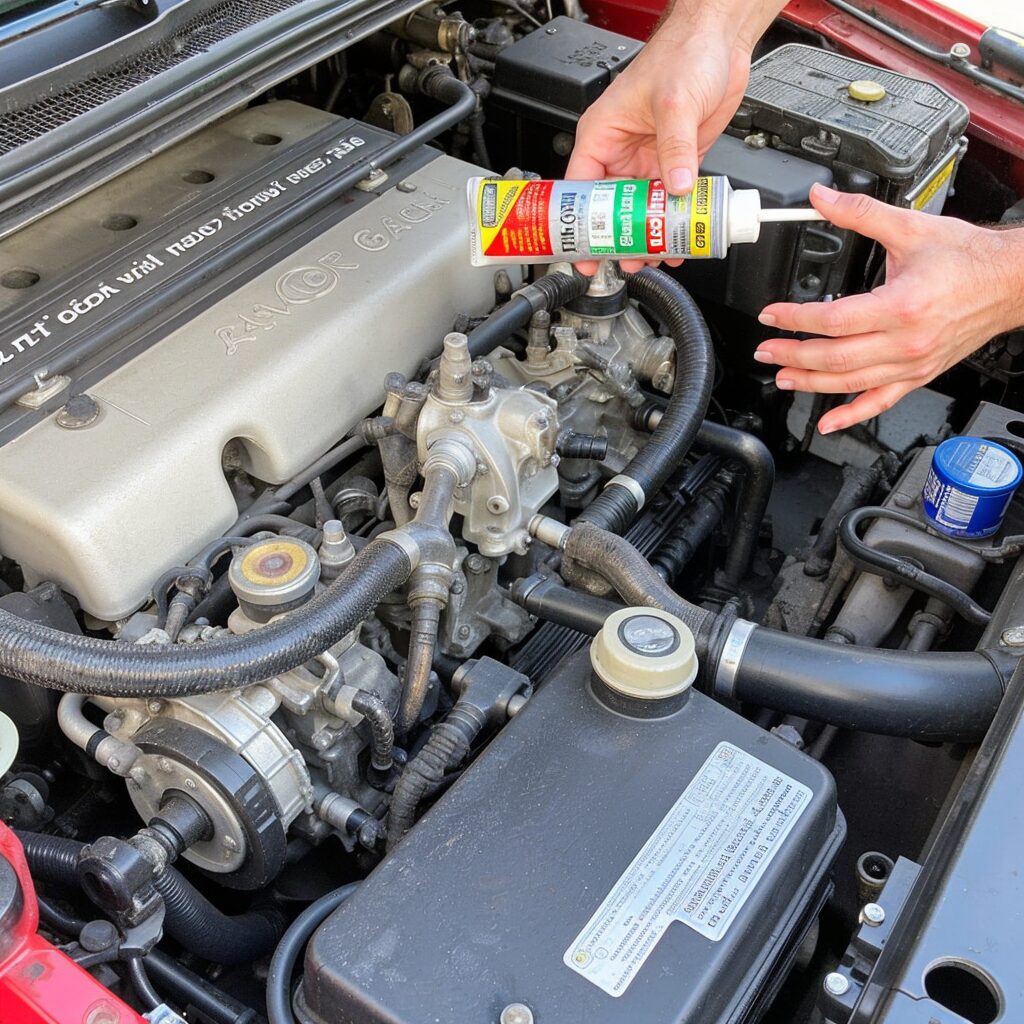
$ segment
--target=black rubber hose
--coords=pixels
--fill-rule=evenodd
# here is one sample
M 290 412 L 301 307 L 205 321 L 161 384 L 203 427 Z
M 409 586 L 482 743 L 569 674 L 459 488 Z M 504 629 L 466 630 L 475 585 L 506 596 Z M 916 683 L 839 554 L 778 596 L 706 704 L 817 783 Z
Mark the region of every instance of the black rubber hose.
M 750 567 L 775 480 L 775 464 L 770 451 L 760 439 L 745 431 L 706 420 L 700 425 L 695 442 L 698 447 L 728 460 L 739 463 L 743 471 L 743 479 L 737 499 L 736 520 L 725 561 L 724 572 L 726 585 L 733 588 L 738 586 Z
M 284 918 L 276 909 L 256 910 L 233 916 L 225 915 L 197 890 L 173 867 L 169 867 L 153 882 L 165 905 L 164 931 L 188 950 L 213 962 L 228 964 L 242 963 L 265 954 L 274 948 L 284 928 Z M 78 869 L 79 855 L 86 844 L 71 839 L 40 833 L 16 831 L 23 846 L 32 875 L 40 880 L 74 889 L 80 889 Z
M 154 949 L 145 956 L 145 966 L 148 973 L 158 986 L 169 993 L 179 1005 L 193 1007 L 216 1024 L 255 1024 L 258 1018 L 256 1011 L 240 1005 L 225 993 L 183 966 L 166 954 Z
M 414 825 L 418 805 L 440 787 L 447 772 L 456 767 L 467 757 L 472 744 L 481 731 L 486 721 L 479 709 L 468 703 L 458 701 L 443 721 L 434 727 L 429 738 L 420 751 L 406 766 L 393 793 L 388 819 L 387 849 L 392 849 Z
M 308 603 L 288 615 L 247 634 L 194 645 L 136 645 L 67 634 L 0 610 L 0 675 L 53 689 L 84 694 L 123 697 L 167 696 L 182 697 L 250 685 L 299 666 L 329 648 L 370 615 L 380 601 L 407 581 L 412 570 L 408 554 L 390 542 L 375 539 L 359 552 L 342 575 Z
M 676 368 L 672 393 L 659 423 L 645 445 L 619 475 L 632 479 L 643 493 L 645 503 L 658 492 L 670 474 L 679 467 L 692 445 L 704 419 L 711 396 L 715 365 L 714 352 L 709 330 L 695 302 L 676 281 L 660 270 L 646 268 L 639 273 L 627 275 L 627 294 L 666 325 L 676 345 Z M 633 491 L 613 480 L 580 516 L 580 521 L 592 523 L 613 533 L 623 533 L 633 520 L 641 504 Z
M 628 541 L 589 522 L 578 522 L 569 533 L 564 550 L 565 556 L 605 580 L 618 592 L 627 606 L 655 607 L 675 615 L 687 625 L 694 634 L 698 656 L 703 656 L 708 648 L 715 621 L 714 614 L 683 599 L 665 582 L 646 558 Z
M 924 653 L 845 646 L 757 627 L 748 639 L 731 685 L 715 685 L 715 694 L 852 730 L 941 742 L 978 742 L 984 735 L 1000 703 L 1011 671 L 996 652 L 946 652 Z
M 585 293 L 589 285 L 589 279 L 575 272 L 571 275 L 559 273 L 543 275 L 534 282 L 513 294 L 509 301 L 494 311 L 467 335 L 469 355 L 474 359 L 486 355 L 505 342 L 514 332 L 527 326 L 534 312 L 540 309 L 555 311 Z
M 870 547 L 859 535 L 858 528 L 864 522 L 873 519 L 888 519 L 920 530 L 921 524 L 913 516 L 880 506 L 868 506 L 850 511 L 840 523 L 838 537 L 840 543 L 855 566 L 863 571 L 883 576 L 890 576 L 913 589 L 933 597 L 947 605 L 969 622 L 984 626 L 991 618 L 991 613 L 980 606 L 964 591 L 926 571 L 906 558 L 889 554 Z
M 509 595 L 513 601 L 538 618 L 564 626 L 589 635 L 596 635 L 609 615 L 622 608 L 622 604 L 564 586 L 554 577 L 536 575 L 516 580 L 510 589 Z
M 295 1024 L 295 1018 L 291 1008 L 291 979 L 297 962 L 306 944 L 316 930 L 358 887 L 358 883 L 349 883 L 321 897 L 304 910 L 287 929 L 272 957 L 267 978 L 266 998 L 269 1024 Z
M 128 974 L 137 997 L 145 1006 L 146 1011 L 152 1011 L 163 1004 L 163 1000 L 155 990 L 149 978 L 141 958 L 137 956 L 129 959 L 127 963 Z
M 251 961 L 273 950 L 285 928 L 284 916 L 274 908 L 267 907 L 232 916 L 224 914 L 175 869 L 167 868 L 154 881 L 154 886 L 163 898 L 165 907 L 165 932 L 185 948 L 207 960 L 228 965 Z
M 353 709 L 364 716 L 369 725 L 371 733 L 371 764 L 374 769 L 381 772 L 389 772 L 394 763 L 394 745 L 395 739 L 393 722 L 388 708 L 378 693 L 372 691 L 360 690 L 352 699 L 351 704 Z

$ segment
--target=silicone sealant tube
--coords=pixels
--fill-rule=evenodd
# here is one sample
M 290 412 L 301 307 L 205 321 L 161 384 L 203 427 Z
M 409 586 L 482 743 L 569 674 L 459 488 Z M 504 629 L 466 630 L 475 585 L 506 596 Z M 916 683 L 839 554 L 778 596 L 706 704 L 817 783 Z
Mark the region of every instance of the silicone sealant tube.
M 762 221 L 821 219 L 814 209 L 762 210 L 757 190 L 734 190 L 725 176 L 699 176 L 691 193 L 683 197 L 670 194 L 660 180 L 633 179 L 588 181 L 529 180 L 471 178 L 468 184 L 472 263 L 478 267 L 492 263 L 545 263 L 594 259 L 646 258 L 723 258 L 734 242 L 757 242 Z

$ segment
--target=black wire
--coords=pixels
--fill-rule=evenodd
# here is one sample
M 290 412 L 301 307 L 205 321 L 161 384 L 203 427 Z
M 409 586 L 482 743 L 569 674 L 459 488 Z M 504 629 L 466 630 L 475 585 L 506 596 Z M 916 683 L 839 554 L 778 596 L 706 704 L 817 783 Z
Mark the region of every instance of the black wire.
M 886 519 L 906 525 L 914 529 L 923 530 L 922 524 L 912 516 L 882 506 L 867 506 L 849 512 L 840 523 L 838 538 L 853 564 L 860 569 L 877 575 L 890 576 L 912 588 L 942 601 L 969 622 L 984 625 L 990 620 L 992 614 L 975 602 L 966 592 L 931 574 L 903 557 L 891 555 L 872 548 L 859 536 L 858 527 L 864 522 L 874 519 Z

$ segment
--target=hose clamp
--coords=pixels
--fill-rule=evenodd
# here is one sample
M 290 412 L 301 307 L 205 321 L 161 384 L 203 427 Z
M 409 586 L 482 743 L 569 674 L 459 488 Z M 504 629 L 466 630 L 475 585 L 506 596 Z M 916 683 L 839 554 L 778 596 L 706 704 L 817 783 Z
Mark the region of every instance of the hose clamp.
M 634 479 L 624 474 L 619 474 L 609 480 L 605 490 L 614 485 L 618 486 L 628 491 L 635 501 L 637 513 L 643 508 L 646 502 L 646 495 L 641 485 Z
M 409 560 L 411 566 L 414 570 L 419 564 L 422 558 L 421 548 L 409 531 L 403 528 L 396 528 L 377 535 L 374 539 L 392 544 L 400 549 Z
M 750 637 L 757 628 L 757 624 L 743 619 L 737 619 L 732 625 L 722 647 L 722 652 L 717 665 L 713 689 L 715 696 L 723 698 L 733 698 L 735 683 L 744 652 Z
M 557 550 L 564 550 L 571 531 L 571 527 L 552 518 L 539 514 L 535 514 L 528 524 L 528 532 L 539 541 Z

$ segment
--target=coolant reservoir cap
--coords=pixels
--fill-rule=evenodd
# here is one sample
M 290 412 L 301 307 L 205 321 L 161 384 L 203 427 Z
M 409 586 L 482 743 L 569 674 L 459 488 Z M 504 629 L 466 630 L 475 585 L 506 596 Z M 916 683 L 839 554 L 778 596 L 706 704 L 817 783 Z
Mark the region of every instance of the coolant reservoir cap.
M 241 605 L 277 612 L 295 606 L 310 596 L 320 576 L 320 564 L 316 551 L 308 544 L 296 538 L 276 537 L 258 541 L 237 553 L 231 562 L 228 573 L 230 585 Z
M 591 662 L 596 678 L 610 696 L 617 696 L 629 702 L 654 702 L 659 713 L 666 713 L 683 703 L 697 674 L 698 666 L 693 635 L 687 626 L 675 616 L 657 609 L 634 607 L 620 610 L 609 616 L 590 648 Z M 617 711 L 629 711 L 617 701 L 611 702 Z

